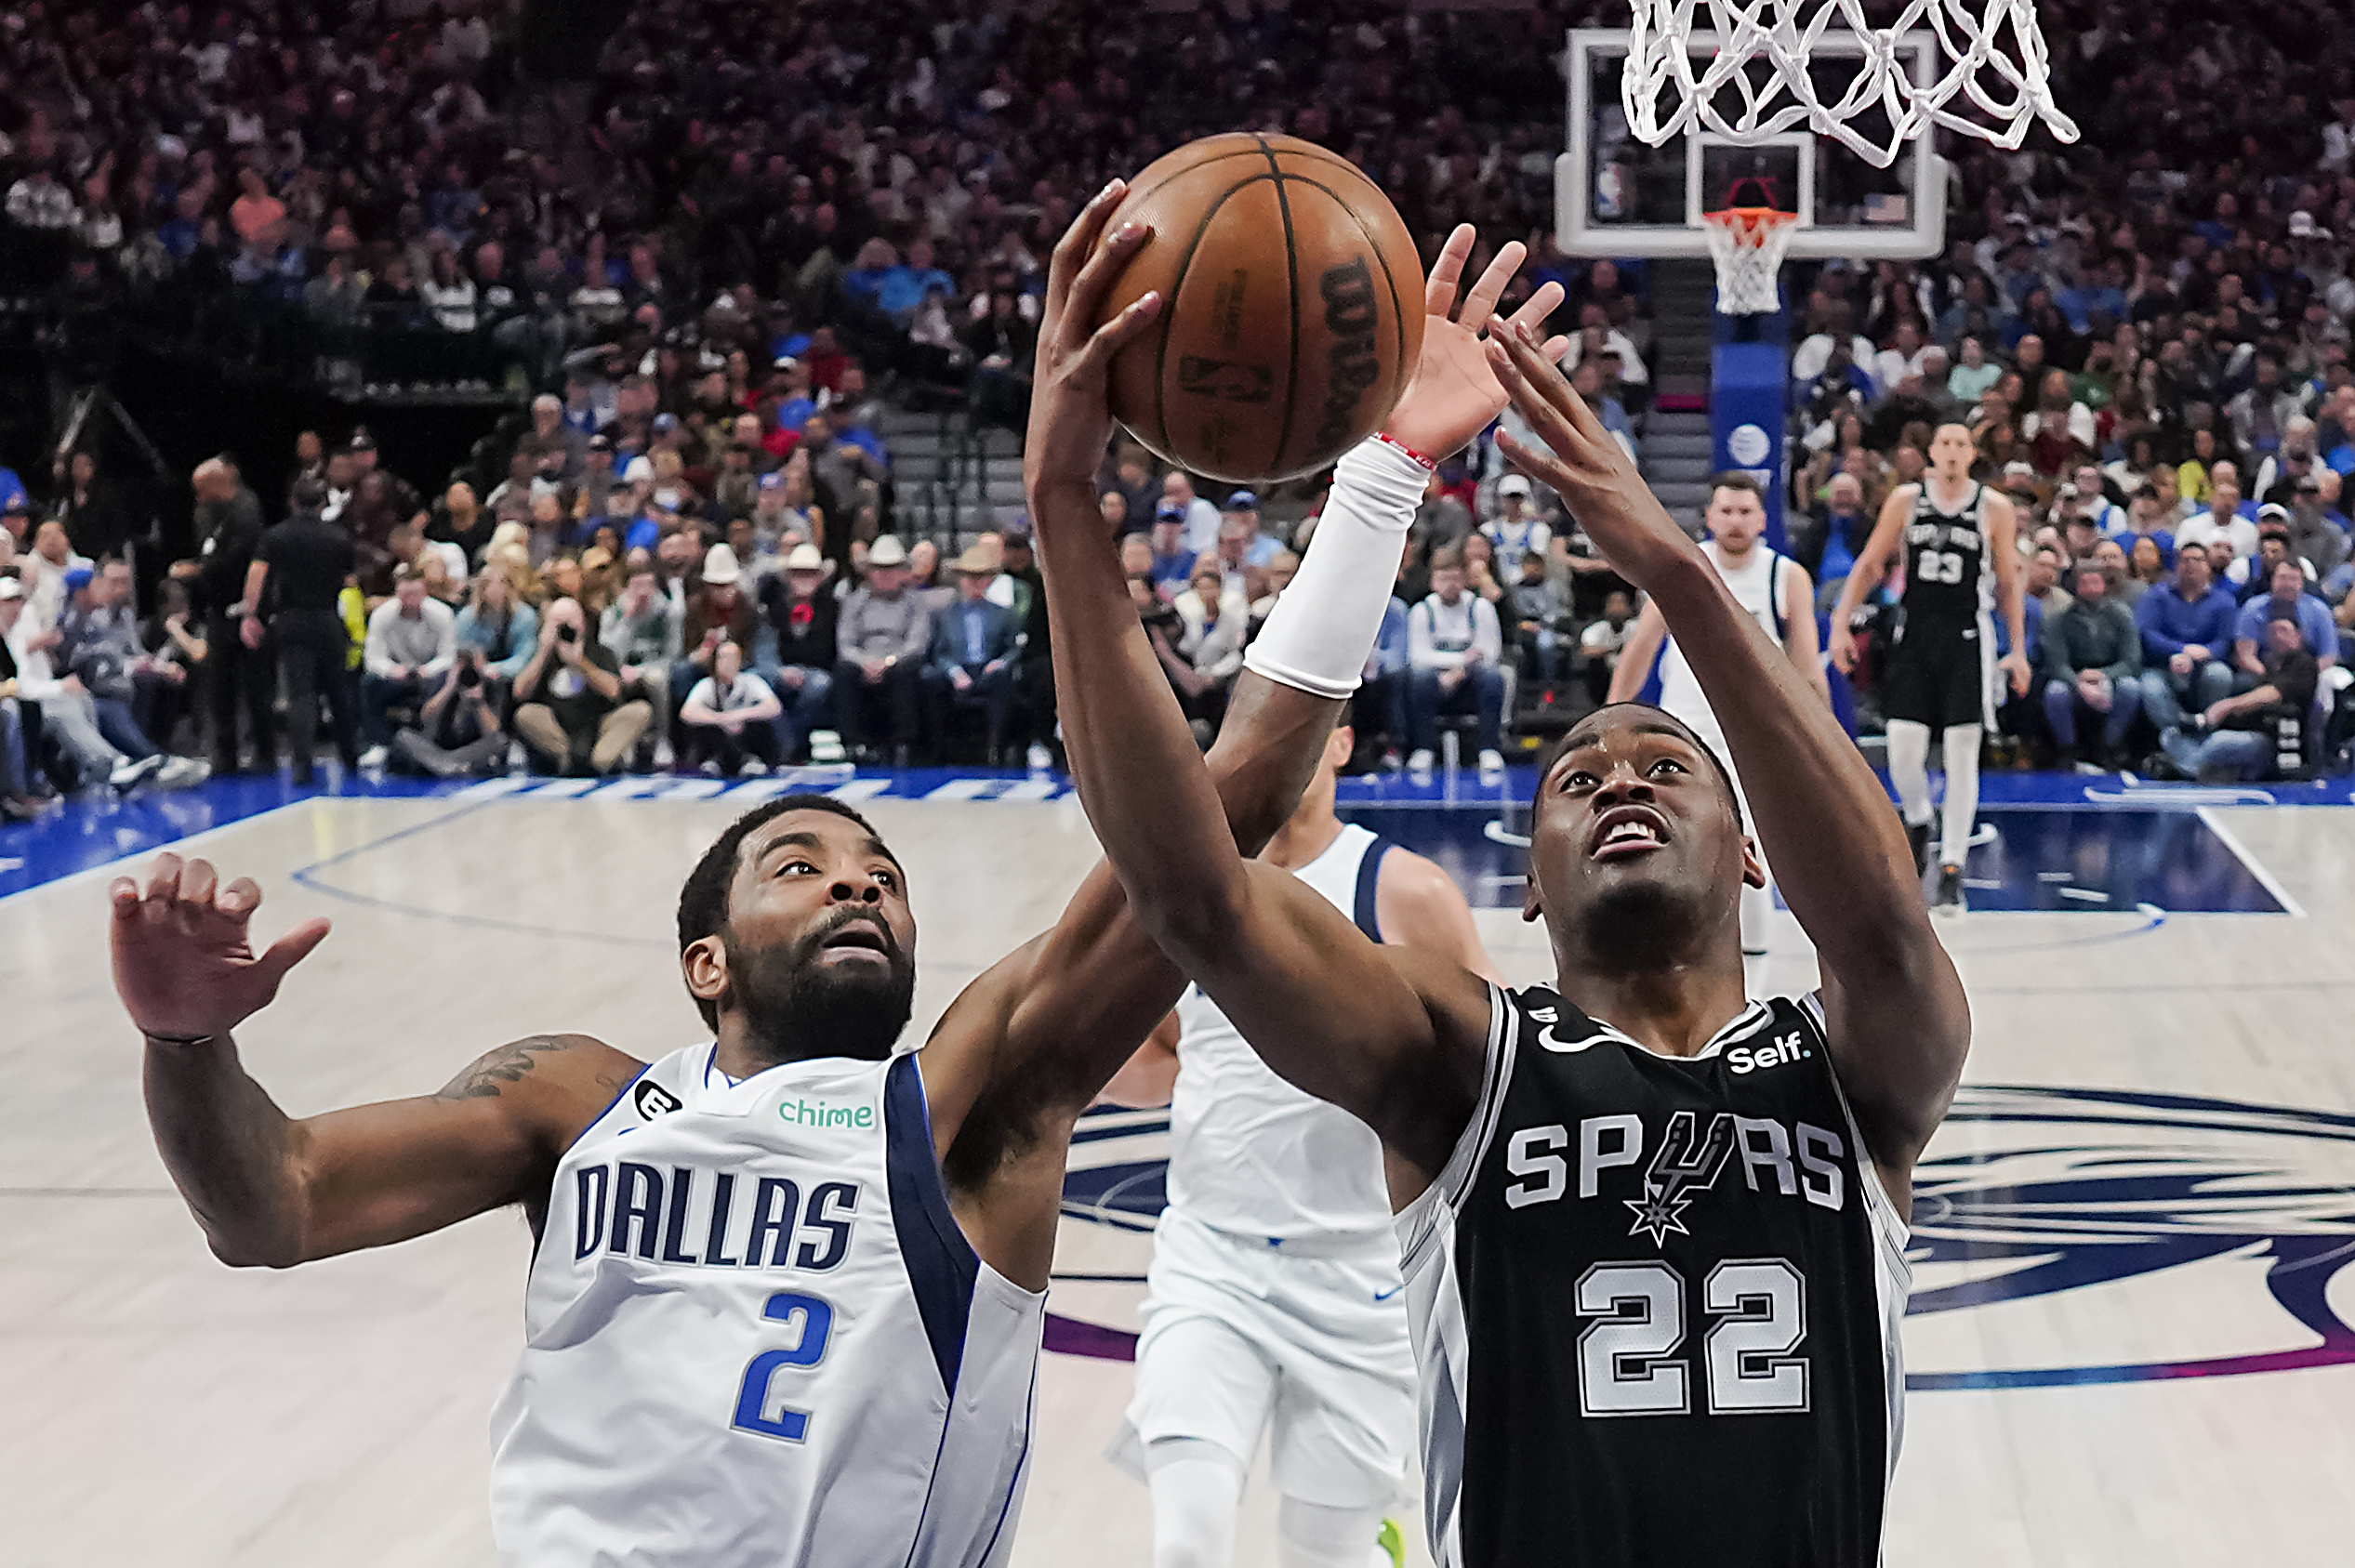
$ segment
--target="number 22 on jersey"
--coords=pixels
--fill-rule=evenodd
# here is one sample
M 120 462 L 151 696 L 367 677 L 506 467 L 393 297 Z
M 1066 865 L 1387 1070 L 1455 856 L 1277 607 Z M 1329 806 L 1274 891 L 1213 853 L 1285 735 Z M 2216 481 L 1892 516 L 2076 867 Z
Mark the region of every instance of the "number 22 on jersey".
M 1674 1268 L 1661 1260 L 1595 1263 L 1579 1279 L 1575 1310 L 1596 1320 L 1581 1333 L 1579 1344 L 1579 1379 L 1581 1414 L 1591 1416 L 1691 1414 L 1690 1366 L 1674 1353 L 1687 1337 L 1684 1279 Z M 1703 1284 L 1701 1310 L 1719 1320 L 1703 1338 L 1703 1355 L 1709 1415 L 1792 1413 L 1808 1410 L 1809 1366 L 1806 1358 L 1792 1354 L 1806 1337 L 1805 1280 L 1786 1259 L 1726 1259 L 1713 1266 Z

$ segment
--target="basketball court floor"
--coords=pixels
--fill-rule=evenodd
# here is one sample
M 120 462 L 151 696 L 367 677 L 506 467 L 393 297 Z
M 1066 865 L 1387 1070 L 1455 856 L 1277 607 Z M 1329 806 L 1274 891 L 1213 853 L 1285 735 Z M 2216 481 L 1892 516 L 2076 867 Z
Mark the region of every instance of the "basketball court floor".
M 0 1372 L 12 1418 L 0 1428 L 9 1564 L 380 1568 L 488 1564 L 485 1419 L 517 1347 L 529 1237 L 520 1217 L 498 1214 L 404 1246 L 274 1274 L 218 1266 L 163 1173 L 139 1106 L 139 1046 L 110 991 L 104 944 L 106 863 L 177 839 L 264 885 L 266 932 L 317 912 L 337 929 L 242 1038 L 254 1073 L 293 1113 L 432 1089 L 483 1048 L 524 1033 L 578 1029 L 651 1057 L 695 1035 L 670 937 L 677 888 L 697 853 L 755 790 L 684 781 L 307 797 L 238 780 L 0 837 L 0 1067 L 9 1129 L 0 1154 Z M 1965 1090 L 1917 1179 L 1909 1417 L 1887 1536 L 1889 1561 L 1912 1565 L 2190 1565 L 2344 1562 L 2355 1499 L 2355 817 L 2341 789 L 2260 794 L 2082 780 L 1996 778 L 1970 871 L 1975 913 L 1942 927 L 1969 982 L 1977 1032 Z M 1160 1185 L 1161 1116 L 1115 1112 L 1090 1118 L 1074 1155 L 1019 1563 L 1044 1568 L 1146 1563 L 1146 1494 L 1103 1457 L 1131 1390 L 1128 1352 Z M 1052 918 L 1095 853 L 1083 815 L 1051 782 L 932 775 L 847 783 L 908 864 L 921 929 L 916 1034 L 980 968 Z M 1519 920 L 1515 810 L 1465 784 L 1352 794 L 1347 811 L 1438 858 L 1465 883 L 1491 952 L 1516 983 L 1548 973 L 1542 942 Z M 1240 1561 L 1272 1565 L 1272 1499 L 1255 1488 Z M 1803 989 L 1812 968 L 1786 916 L 1776 982 Z

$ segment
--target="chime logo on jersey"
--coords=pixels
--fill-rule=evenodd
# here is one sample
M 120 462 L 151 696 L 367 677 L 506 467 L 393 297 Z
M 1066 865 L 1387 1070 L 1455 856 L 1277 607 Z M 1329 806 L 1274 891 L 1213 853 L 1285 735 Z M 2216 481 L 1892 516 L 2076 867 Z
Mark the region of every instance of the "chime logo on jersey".
M 2114 1091 L 1975 1086 L 1959 1091 L 1943 1132 L 1914 1173 L 1907 1355 L 1911 1390 L 2049 1387 L 2355 1364 L 2355 1115 L 2216 1100 Z M 1167 1113 L 1109 1110 L 1084 1117 L 1072 1147 L 1064 1196 L 1065 1225 L 1086 1225 L 1086 1280 L 1060 1287 L 1046 1330 L 1050 1351 L 1129 1360 L 1153 1225 L 1163 1206 Z M 2020 1301 L 2093 1287 L 2124 1298 L 2137 1327 L 2137 1360 L 2114 1341 L 2120 1312 L 2016 1311 Z M 1736 1121 L 1732 1150 L 1721 1157 L 1766 1191 L 1780 1188 L 1772 1124 Z M 1520 1184 L 1534 1195 L 1576 1201 L 1582 1127 L 1523 1153 L 1563 1167 Z M 1694 1200 L 1730 1174 L 1698 1179 L 1711 1141 L 1697 1125 L 1669 1164 L 1687 1169 L 1674 1195 Z M 1784 1153 L 1803 1192 L 1831 1200 L 1829 1179 L 1811 1167 L 1830 1152 L 1812 1138 Z M 1650 1166 L 1615 1133 L 1594 1129 L 1595 1172 L 1624 1165 L 1620 1182 Z M 1628 1201 L 1607 1188 L 1600 1175 L 1595 1201 Z

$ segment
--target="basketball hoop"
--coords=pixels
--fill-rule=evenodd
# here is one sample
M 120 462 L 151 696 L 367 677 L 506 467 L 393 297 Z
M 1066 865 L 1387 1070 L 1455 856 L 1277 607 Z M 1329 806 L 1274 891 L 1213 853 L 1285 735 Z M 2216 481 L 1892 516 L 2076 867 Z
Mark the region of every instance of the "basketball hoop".
M 1752 142 L 1803 124 L 1881 168 L 1893 163 L 1903 146 L 1938 125 L 2014 150 L 2040 119 L 2063 143 L 2078 140 L 2078 129 L 2051 98 L 2046 46 L 2031 0 L 1907 0 L 1893 26 L 1873 26 L 1865 15 L 1865 0 L 1633 0 L 1633 22 L 1621 81 L 1621 103 L 1631 132 L 1654 147 L 1677 135 L 1699 129 L 1739 142 Z M 1828 32 L 1852 32 L 1862 46 L 1848 89 L 1834 102 L 1819 97 L 1807 67 L 1815 44 Z M 1896 46 L 1905 33 L 1925 26 L 1934 34 L 1945 67 L 1925 84 L 1912 78 Z M 1704 9 L 1720 46 L 1697 76 L 1689 45 L 1696 10 Z M 1885 115 L 1886 139 L 1869 138 L 1849 122 L 1874 109 Z M 1740 99 L 1739 112 L 1727 113 L 1718 102 L 1721 92 Z M 1659 100 L 1673 89 L 1673 112 L 1661 119 Z M 1762 81 L 1748 69 L 1755 59 L 1772 68 Z M 1960 96 L 1978 115 L 1948 106 Z
M 1780 309 L 1779 275 L 1791 239 L 1797 227 L 1798 214 L 1763 207 L 1736 207 L 1702 214 L 1710 251 L 1715 265 L 1719 311 L 1731 315 L 1770 314 Z

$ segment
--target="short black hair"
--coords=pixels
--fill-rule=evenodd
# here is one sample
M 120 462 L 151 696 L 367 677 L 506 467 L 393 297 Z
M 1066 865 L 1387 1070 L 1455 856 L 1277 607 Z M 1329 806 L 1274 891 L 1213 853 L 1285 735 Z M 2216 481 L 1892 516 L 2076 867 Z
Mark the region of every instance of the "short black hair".
M 1604 704 L 1577 720 L 1541 753 L 1537 763 L 1537 794 L 1531 801 L 1531 818 L 1533 823 L 1544 792 L 1543 785 L 1562 754 L 1568 749 L 1574 733 L 1588 721 L 1607 712 L 1621 707 L 1644 710 L 1670 721 L 1712 765 L 1724 785 L 1728 801 L 1734 806 L 1738 820 L 1741 813 L 1741 799 L 1727 764 L 1692 727 L 1658 705 L 1634 700 Z
M 682 886 L 678 913 L 679 945 L 681 953 L 697 942 L 722 932 L 727 925 L 730 889 L 742 845 L 754 832 L 776 818 L 793 811 L 813 810 L 830 812 L 846 819 L 880 840 L 871 824 L 858 811 L 829 795 L 804 792 L 780 796 L 736 818 L 707 850 Z M 708 1024 L 717 1026 L 717 1008 L 698 997 L 697 1005 Z

